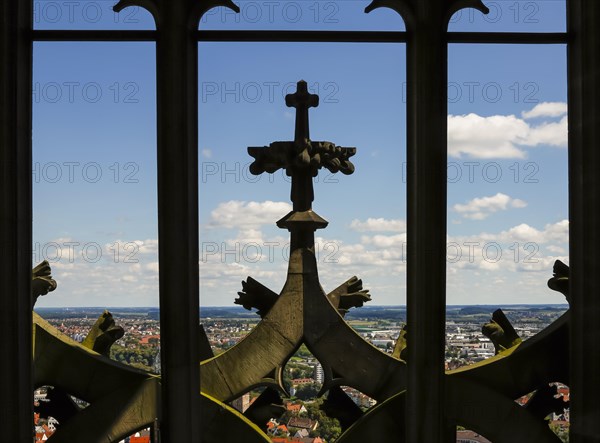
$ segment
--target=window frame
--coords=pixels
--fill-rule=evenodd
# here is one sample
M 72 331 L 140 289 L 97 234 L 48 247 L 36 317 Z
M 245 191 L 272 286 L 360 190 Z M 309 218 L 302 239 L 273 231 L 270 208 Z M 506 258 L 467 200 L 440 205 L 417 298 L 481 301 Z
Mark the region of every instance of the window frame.
M 169 31 L 99 31 L 33 30 L 33 0 L 10 0 L 3 3 L 0 55 L 2 112 L 0 122 L 2 126 L 0 160 L 3 165 L 0 231 L 5 257 L 0 273 L 5 289 L 0 299 L 1 324 L 7 346 L 0 379 L 0 422 L 9 424 L 3 433 L 10 441 L 26 441 L 31 435 L 32 324 L 30 299 L 32 238 L 31 221 L 31 100 L 32 44 L 41 41 L 154 41 L 159 46 L 165 42 Z M 565 33 L 523 33 L 443 32 L 436 37 L 437 49 L 455 43 L 566 44 L 568 49 L 569 131 L 569 176 L 571 293 L 575 294 L 571 309 L 571 325 L 572 409 L 571 442 L 580 443 L 600 433 L 600 408 L 596 405 L 600 392 L 600 381 L 595 379 L 600 370 L 600 343 L 593 341 L 600 331 L 600 304 L 593 298 L 600 290 L 600 283 L 588 277 L 600 271 L 600 260 L 592 253 L 600 243 L 594 224 L 600 211 L 600 178 L 595 177 L 600 161 L 593 151 L 599 145 L 598 120 L 599 91 L 594 83 L 600 67 L 598 54 L 600 7 L 591 0 L 567 0 L 568 27 Z M 197 316 L 188 315 L 198 309 L 197 274 L 183 284 L 188 296 L 180 306 L 161 297 L 161 321 L 167 329 L 187 312 L 187 320 L 163 339 L 162 350 L 169 350 L 163 361 L 163 407 L 169 425 L 163 437 L 167 441 L 177 441 L 176 427 L 181 427 L 190 441 L 200 441 L 200 431 L 190 434 L 197 425 L 199 377 L 198 365 L 193 363 L 184 375 L 174 372 L 180 352 L 197 349 Z M 433 368 L 434 382 L 430 373 L 419 371 L 427 361 L 439 362 L 441 318 L 445 309 L 445 289 L 438 289 L 446 277 L 440 275 L 436 282 L 438 294 L 428 294 L 419 302 L 409 293 L 408 310 L 412 321 L 424 329 L 433 324 L 438 333 L 413 335 L 409 383 L 415 395 L 409 396 L 408 441 L 442 442 L 446 438 L 434 429 L 442 416 L 443 371 Z M 407 27 L 407 31 L 389 32 L 363 31 L 216 31 L 190 30 L 178 37 L 188 50 L 201 41 L 310 42 L 404 42 L 413 46 L 417 32 Z M 182 210 L 187 223 L 182 235 L 192 235 L 190 251 L 181 257 L 172 256 L 175 246 L 164 240 L 171 232 L 167 214 L 159 209 L 159 224 L 165 229 L 161 242 L 173 261 L 162 260 L 161 272 L 171 272 L 166 282 L 176 281 L 186 269 L 197 267 L 198 245 L 197 239 L 198 195 L 196 142 L 196 165 L 191 165 L 175 187 L 159 183 L 159 195 L 168 196 L 183 189 L 187 203 Z M 408 285 L 415 288 L 419 281 L 431 278 L 421 266 L 408 270 Z M 160 92 L 170 74 L 161 57 L 157 57 L 157 87 Z M 197 125 L 197 91 L 185 103 L 192 109 L 187 116 L 188 129 Z M 197 64 L 197 60 L 186 67 L 188 90 L 197 88 Z M 433 406 L 425 404 L 418 387 L 434 384 Z M 445 175 L 419 196 L 427 196 L 434 189 L 445 191 Z M 160 162 L 169 178 L 179 174 L 177 164 Z M 189 147 L 182 157 L 193 161 L 193 137 L 180 140 Z M 437 221 L 446 219 L 446 206 L 438 205 L 431 213 Z M 409 195 L 420 179 L 417 166 L 411 186 L 409 171 Z M 162 110 L 177 109 L 177 94 Z M 173 54 L 175 61 L 189 60 L 190 53 Z M 173 1 L 173 9 L 183 8 L 187 1 Z M 423 51 L 426 42 L 416 49 L 414 62 L 419 64 L 417 55 Z M 175 338 L 189 337 L 183 345 L 175 343 Z M 420 161 L 409 156 L 409 168 Z M 440 235 L 443 231 L 438 229 L 436 246 L 440 249 Z M 409 233 L 409 238 L 416 246 L 420 241 Z M 436 127 L 445 128 L 439 114 Z M 412 99 L 414 106 L 421 93 L 417 91 Z M 424 70 L 416 66 L 413 75 Z M 414 112 L 409 101 L 408 114 Z M 166 122 L 158 115 L 158 124 Z

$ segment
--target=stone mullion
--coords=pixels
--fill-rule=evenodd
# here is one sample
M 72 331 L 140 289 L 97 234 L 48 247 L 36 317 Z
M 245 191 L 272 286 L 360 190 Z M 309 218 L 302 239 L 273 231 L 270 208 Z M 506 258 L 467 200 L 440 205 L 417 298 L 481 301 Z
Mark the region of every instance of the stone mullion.
M 408 370 L 406 433 L 408 443 L 447 443 L 447 436 L 444 409 L 444 363 L 446 284 L 446 193 L 447 155 L 446 151 L 447 135 L 447 46 L 443 21 L 439 19 L 440 4 L 434 0 L 427 2 L 417 2 L 413 23 L 407 23 L 408 32 L 407 51 L 407 81 L 408 89 L 407 112 L 407 173 L 408 231 L 407 292 L 408 345 L 409 349 Z
M 571 304 L 570 317 L 570 410 L 571 414 L 570 439 L 572 443 L 597 443 L 600 438 L 600 302 L 598 298 L 600 291 L 600 259 L 596 253 L 596 245 L 600 246 L 600 116 L 598 109 L 600 98 L 600 6 L 597 0 L 569 0 L 567 4 L 568 10 L 568 29 L 570 45 L 568 49 L 569 101 L 569 177 Z
M 0 297 L 0 335 L 2 339 L 2 362 L 0 366 L 0 424 L 3 442 L 31 442 L 33 438 L 32 341 L 31 293 L 32 221 L 31 148 L 31 101 L 32 45 L 30 40 L 32 20 L 32 1 L 1 1 L 0 10 L 0 239 L 0 252 L 2 259 L 0 266 L 0 279 L 2 286 Z
M 194 30 L 181 25 L 189 22 L 189 3 L 185 0 L 163 2 L 158 25 L 157 57 L 158 181 L 159 258 L 162 393 L 161 408 L 161 442 L 200 442 L 200 434 L 199 329 L 198 209 L 197 100 L 197 43 Z

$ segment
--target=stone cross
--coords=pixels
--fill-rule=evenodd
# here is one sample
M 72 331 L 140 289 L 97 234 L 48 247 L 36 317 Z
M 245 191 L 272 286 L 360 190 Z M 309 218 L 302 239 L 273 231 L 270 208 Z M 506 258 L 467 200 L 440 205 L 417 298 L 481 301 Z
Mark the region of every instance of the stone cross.
M 249 147 L 248 152 L 255 160 L 250 167 L 250 172 L 256 175 L 266 172 L 272 173 L 281 168 L 286 170 L 287 175 L 292 178 L 291 199 L 293 203 L 294 212 L 301 212 L 312 211 L 312 203 L 314 196 L 312 178 L 318 174 L 318 170 L 324 167 L 333 173 L 340 172 L 350 175 L 354 170 L 354 166 L 348 159 L 356 153 L 356 148 L 348 148 L 336 146 L 332 142 L 320 141 L 311 141 L 309 137 L 309 126 L 308 111 L 310 107 L 317 107 L 319 103 L 319 97 L 308 92 L 307 83 L 302 80 L 297 83 L 297 93 L 286 95 L 286 106 L 296 108 L 295 134 L 294 141 L 275 142 L 266 147 Z
M 318 107 L 319 103 L 319 96 L 308 92 L 307 84 L 303 79 L 297 83 L 297 89 L 296 93 L 286 95 L 285 100 L 287 106 L 296 108 L 295 133 L 295 141 L 310 140 L 309 129 L 308 109 L 311 107 Z

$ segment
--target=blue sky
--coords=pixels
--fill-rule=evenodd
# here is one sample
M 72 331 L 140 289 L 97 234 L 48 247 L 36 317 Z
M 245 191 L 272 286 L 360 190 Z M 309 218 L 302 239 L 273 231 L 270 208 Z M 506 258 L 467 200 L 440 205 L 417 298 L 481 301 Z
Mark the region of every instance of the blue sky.
M 246 148 L 293 138 L 294 114 L 284 103 L 284 93 L 295 91 L 295 82 L 303 78 L 321 99 L 320 107 L 311 110 L 311 138 L 358 148 L 353 176 L 322 172 L 315 184 L 314 209 L 331 224 L 317 235 L 321 283 L 327 292 L 352 275 L 361 277 L 375 304 L 404 304 L 406 259 L 405 108 L 406 85 L 405 46 L 392 44 L 199 43 L 200 299 L 203 306 L 231 305 L 243 279 L 250 275 L 279 292 L 285 280 L 288 233 L 276 228 L 274 222 L 289 211 L 289 180 L 280 172 L 255 178 L 249 172 Z M 55 292 L 40 299 L 38 306 L 158 306 L 156 195 L 155 57 L 153 43 L 36 43 L 34 51 L 34 166 L 34 261 L 49 259 L 59 286 Z M 563 45 L 449 45 L 448 304 L 564 303 L 564 298 L 546 288 L 555 258 L 568 262 L 566 108 L 566 51 Z M 239 2 L 243 13 L 238 17 L 218 9 L 199 25 L 206 29 L 404 29 L 400 18 L 389 10 L 364 15 L 365 1 L 303 2 Z M 449 30 L 530 31 L 565 31 L 564 1 L 552 0 L 537 2 L 486 2 L 494 15 L 489 17 L 464 11 L 453 19 Z M 35 26 L 41 29 L 152 29 L 147 12 L 130 9 L 115 17 L 110 8 L 114 2 L 58 2 L 37 1 Z

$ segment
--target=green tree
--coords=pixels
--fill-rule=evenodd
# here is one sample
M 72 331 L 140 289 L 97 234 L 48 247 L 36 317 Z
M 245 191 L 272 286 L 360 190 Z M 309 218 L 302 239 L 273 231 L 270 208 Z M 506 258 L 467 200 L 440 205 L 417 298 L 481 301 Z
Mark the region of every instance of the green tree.
M 319 424 L 317 428 L 310 436 L 319 436 L 329 443 L 332 443 L 341 435 L 342 431 L 339 421 L 336 419 L 328 417 L 320 408 L 325 398 L 319 398 L 310 404 L 305 404 L 308 413 L 308 417 L 314 420 L 317 420 Z
M 297 389 L 296 393 L 296 397 L 302 400 L 307 400 L 312 399 L 316 397 L 320 389 L 319 385 L 315 383 L 309 383 L 302 385 Z

